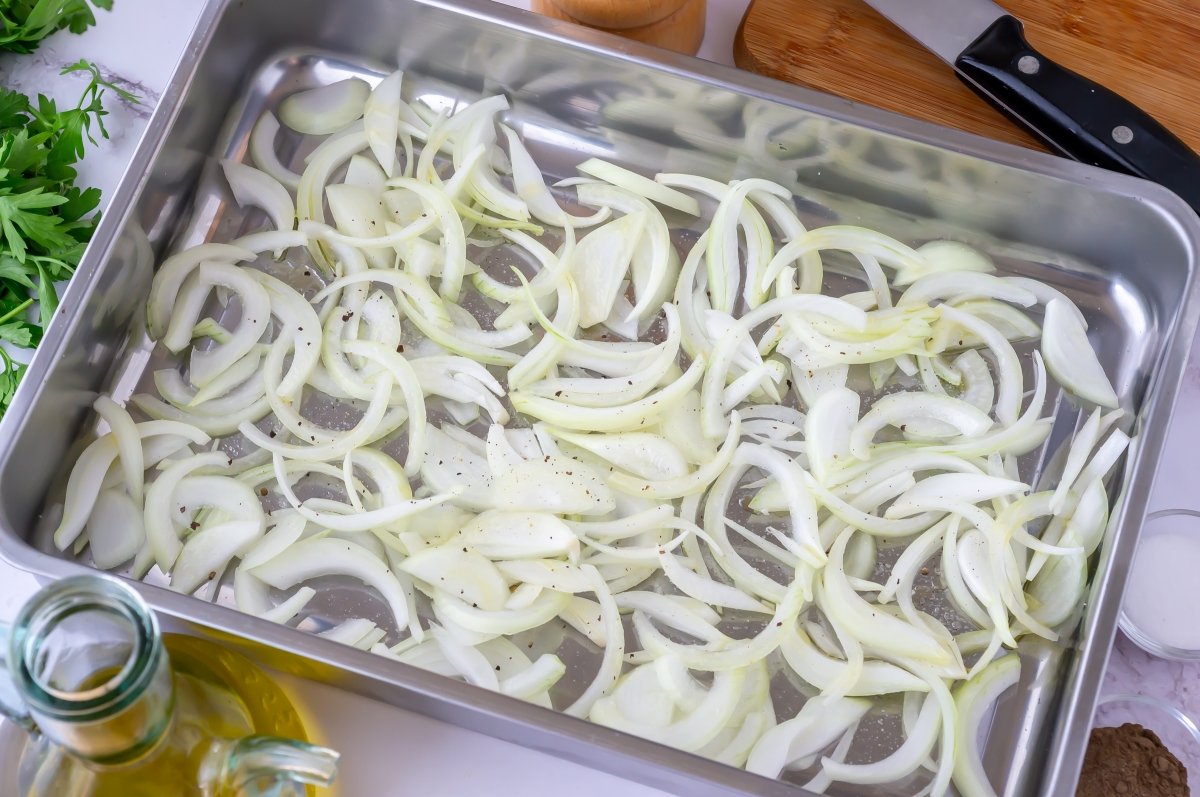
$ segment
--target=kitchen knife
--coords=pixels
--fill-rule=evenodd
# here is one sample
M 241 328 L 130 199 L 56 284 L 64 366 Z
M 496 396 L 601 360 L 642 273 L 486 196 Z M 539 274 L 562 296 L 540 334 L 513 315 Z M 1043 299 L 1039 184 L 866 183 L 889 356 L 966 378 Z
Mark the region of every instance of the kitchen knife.
M 1080 161 L 1149 179 L 1173 190 L 1200 213 L 1200 157 L 1170 131 L 1128 100 L 1045 57 L 1025 40 L 1022 23 L 990 0 L 865 0 L 871 6 L 954 69 L 961 80 L 1001 112 L 1063 154 Z

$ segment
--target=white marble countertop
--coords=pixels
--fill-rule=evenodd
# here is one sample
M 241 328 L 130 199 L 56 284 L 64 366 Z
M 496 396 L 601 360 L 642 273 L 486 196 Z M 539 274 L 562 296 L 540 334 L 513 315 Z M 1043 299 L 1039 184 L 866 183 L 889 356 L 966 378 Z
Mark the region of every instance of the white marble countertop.
M 625 797 L 661 797 L 665 793 L 318 684 L 283 678 L 312 719 L 317 737 L 345 753 L 337 794 L 385 796 L 407 794 L 455 795 L 483 793 L 529 797 L 558 797 L 567 782 L 574 797 L 621 795 Z M 33 55 L 0 57 L 0 83 L 28 94 L 44 92 L 63 102 L 74 101 L 83 85 L 82 77 L 58 77 L 60 68 L 83 57 L 98 63 L 106 77 L 142 96 L 143 105 L 131 107 L 109 102 L 111 139 L 89 153 L 80 168 L 80 183 L 99 187 L 108 196 L 119 178 L 203 6 L 203 0 L 116 0 L 114 11 L 99 14 L 99 24 L 84 36 L 55 35 Z M 1148 656 L 1121 635 L 1112 656 L 1104 687 L 1106 693 L 1139 693 L 1167 699 L 1200 721 L 1200 665 L 1168 662 Z M 1194 484 L 1193 454 L 1200 446 L 1200 353 L 1193 352 L 1150 508 L 1200 507 Z M 732 39 L 747 0 L 709 0 L 707 32 L 700 56 L 730 64 Z M 37 586 L 32 578 L 0 562 L 0 621 L 9 619 Z M 1184 761 L 1193 771 L 1200 767 L 1200 755 Z M 503 0 L 527 9 L 528 0 Z M 455 765 L 470 760 L 473 766 Z

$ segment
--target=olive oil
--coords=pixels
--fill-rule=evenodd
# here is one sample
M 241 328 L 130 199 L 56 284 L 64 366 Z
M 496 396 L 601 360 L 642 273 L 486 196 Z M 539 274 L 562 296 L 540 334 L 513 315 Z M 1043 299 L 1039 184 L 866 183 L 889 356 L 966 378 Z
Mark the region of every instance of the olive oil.
M 330 782 L 338 754 L 309 744 L 302 720 L 286 694 L 248 659 L 207 640 L 181 635 L 160 635 L 155 620 L 132 590 L 112 580 L 88 576 L 61 582 L 42 591 L 51 593 L 31 618 L 23 608 L 9 642 L 10 679 L 24 703 L 0 705 L 10 717 L 31 731 L 17 774 L 19 797 L 282 797 L 315 793 L 311 784 Z
M 175 706 L 171 725 L 161 742 L 134 759 L 117 766 L 85 769 L 81 772 L 62 772 L 45 784 L 54 788 L 29 793 L 41 797 L 77 794 L 93 797 L 156 797 L 199 794 L 196 774 L 199 767 L 197 756 L 206 751 L 205 742 L 212 739 L 238 739 L 253 735 L 268 735 L 307 741 L 307 735 L 301 720 L 287 695 L 254 664 L 240 655 L 199 638 L 166 633 L 162 638 L 169 656 L 175 691 Z M 84 680 L 84 689 L 100 688 L 117 674 L 111 666 Z
M 231 740 L 251 733 L 307 741 L 308 737 L 303 721 L 287 694 L 256 665 L 241 655 L 202 638 L 166 633 L 163 638 L 178 683 L 183 679 L 195 693 L 199 705 L 206 706 L 216 721 L 216 717 L 232 719 L 236 715 L 236 724 L 248 726 L 239 732 L 224 732 L 217 734 Z

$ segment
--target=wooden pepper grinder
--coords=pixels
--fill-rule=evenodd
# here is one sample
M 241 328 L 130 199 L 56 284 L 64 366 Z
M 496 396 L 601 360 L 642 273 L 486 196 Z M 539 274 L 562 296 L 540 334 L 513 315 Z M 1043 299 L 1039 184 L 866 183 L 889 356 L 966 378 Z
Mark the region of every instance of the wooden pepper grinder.
M 699 49 L 704 33 L 706 0 L 532 0 L 532 10 L 547 16 L 599 29 L 631 39 L 693 56 Z

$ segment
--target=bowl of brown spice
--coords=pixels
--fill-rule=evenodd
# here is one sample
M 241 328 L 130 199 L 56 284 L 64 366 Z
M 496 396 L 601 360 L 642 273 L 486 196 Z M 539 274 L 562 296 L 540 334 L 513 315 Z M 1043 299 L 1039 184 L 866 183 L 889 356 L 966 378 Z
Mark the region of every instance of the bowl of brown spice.
M 1200 788 L 1200 768 L 1193 765 L 1191 773 L 1183 761 L 1194 762 L 1200 760 L 1200 729 L 1192 718 L 1174 706 L 1159 699 L 1142 695 L 1106 695 L 1099 700 L 1075 797 L 1190 797 L 1193 786 Z

